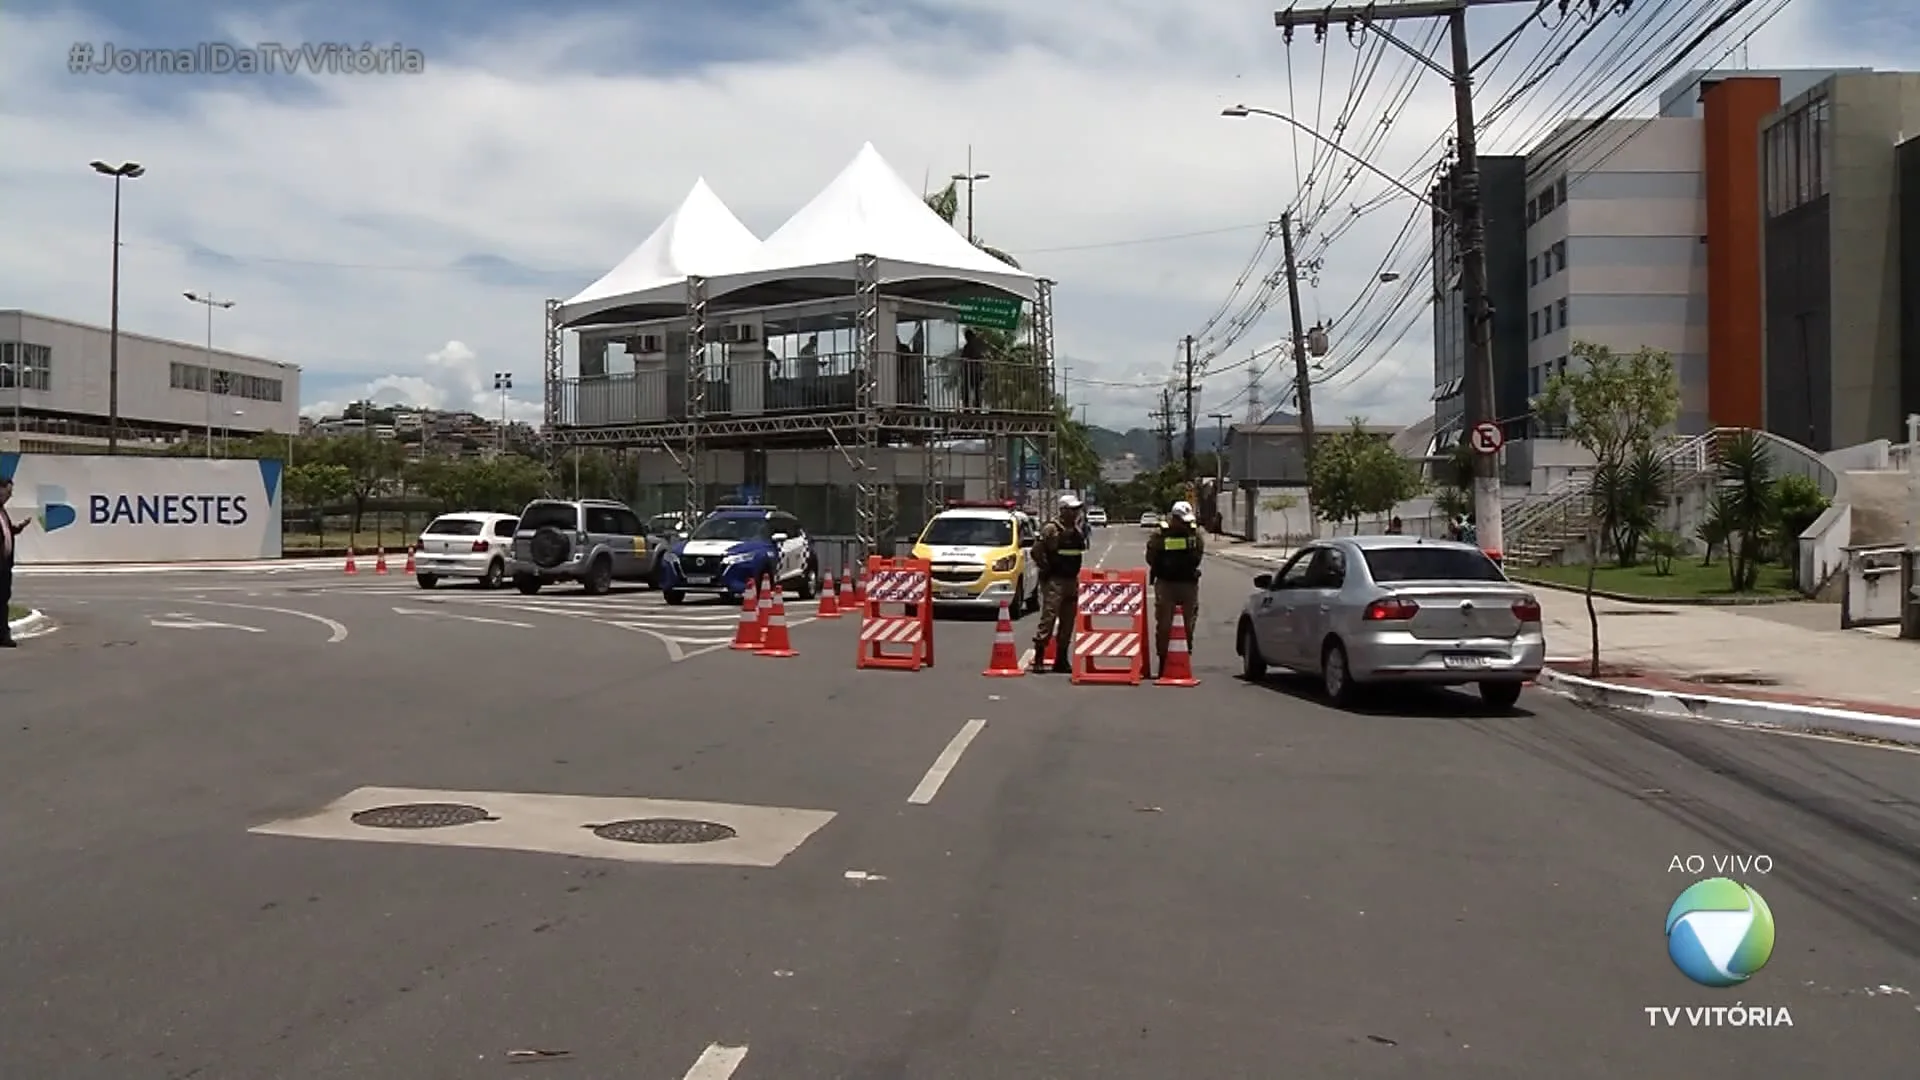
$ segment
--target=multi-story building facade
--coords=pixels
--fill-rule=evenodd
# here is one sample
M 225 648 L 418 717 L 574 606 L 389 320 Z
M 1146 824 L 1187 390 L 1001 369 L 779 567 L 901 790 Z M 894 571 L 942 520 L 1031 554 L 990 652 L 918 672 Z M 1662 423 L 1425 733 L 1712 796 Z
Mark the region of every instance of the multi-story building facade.
M 122 331 L 119 335 L 119 413 L 122 437 L 166 439 L 211 428 L 246 433 L 297 431 L 301 370 L 295 365 Z M 13 430 L 18 415 L 18 427 L 31 440 L 103 437 L 110 414 L 110 331 L 106 328 L 15 310 L 0 310 L 0 429 Z
M 1553 375 L 1569 370 L 1575 341 L 1588 342 L 1627 354 L 1648 346 L 1672 356 L 1682 392 L 1678 430 L 1695 433 L 1708 427 L 1706 269 L 1701 120 L 1679 116 L 1598 121 L 1569 120 L 1529 155 L 1530 202 L 1527 217 L 1527 377 L 1530 395 L 1540 393 Z
M 1822 452 L 1882 438 L 1904 440 L 1904 414 L 1914 407 L 1918 380 L 1903 363 L 1902 329 L 1913 280 L 1902 281 L 1899 146 L 1908 132 L 1920 131 L 1920 73 L 1844 72 L 1787 101 L 1765 120 L 1760 137 L 1764 219 L 1763 385 L 1766 429 Z
M 1495 411 L 1510 439 L 1524 437 L 1530 412 L 1528 379 L 1526 210 L 1528 198 L 1525 157 L 1489 156 L 1480 158 L 1480 179 L 1488 264 L 1488 299 L 1492 314 L 1489 329 L 1493 346 Z M 1469 352 L 1466 330 L 1466 315 L 1452 211 L 1455 170 L 1449 169 L 1432 191 L 1434 362 L 1434 445 L 1444 449 L 1462 438 L 1467 401 L 1464 390 Z

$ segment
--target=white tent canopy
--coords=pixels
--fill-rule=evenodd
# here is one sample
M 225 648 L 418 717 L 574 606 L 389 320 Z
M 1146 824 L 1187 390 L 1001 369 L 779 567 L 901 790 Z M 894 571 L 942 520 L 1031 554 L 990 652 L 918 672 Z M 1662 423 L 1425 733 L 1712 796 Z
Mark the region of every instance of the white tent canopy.
M 563 304 L 558 315 L 564 326 L 610 311 L 632 308 L 645 315 L 666 315 L 684 308 L 686 279 L 691 275 L 710 277 L 732 273 L 759 265 L 760 241 L 738 219 L 702 179 L 697 180 L 681 204 L 636 249 L 600 279 Z M 669 309 L 646 313 L 648 307 Z
M 982 252 L 937 215 L 869 143 L 825 188 L 762 243 L 750 264 L 708 274 L 708 298 L 714 300 L 760 286 L 807 281 L 845 282 L 851 295 L 857 257 L 874 255 L 880 262 L 880 284 L 973 285 L 1030 302 L 1037 298 L 1037 277 Z M 628 301 L 636 303 L 684 305 L 684 287 L 676 283 L 664 284 Z

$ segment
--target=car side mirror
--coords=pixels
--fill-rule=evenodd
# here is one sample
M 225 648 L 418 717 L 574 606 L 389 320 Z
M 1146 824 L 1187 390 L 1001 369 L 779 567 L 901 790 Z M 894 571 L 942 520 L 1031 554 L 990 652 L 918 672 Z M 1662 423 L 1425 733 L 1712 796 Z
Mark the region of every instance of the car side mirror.
M 771 538 L 772 542 L 777 543 L 782 543 L 788 540 L 790 536 L 786 533 L 782 532 L 780 533 L 774 533 Z
M 1253 579 L 1253 583 L 1256 588 L 1264 590 L 1270 590 L 1274 584 L 1274 578 L 1272 574 L 1264 573 L 1258 575 Z

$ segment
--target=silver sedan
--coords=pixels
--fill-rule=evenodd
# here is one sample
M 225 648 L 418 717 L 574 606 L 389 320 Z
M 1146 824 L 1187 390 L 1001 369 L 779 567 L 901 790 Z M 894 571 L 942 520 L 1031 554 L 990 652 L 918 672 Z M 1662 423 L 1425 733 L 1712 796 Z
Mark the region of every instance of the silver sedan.
M 1298 551 L 1277 573 L 1259 575 L 1239 621 L 1235 642 L 1247 679 L 1260 680 L 1270 665 L 1320 675 L 1329 699 L 1350 705 L 1367 684 L 1410 683 L 1442 686 L 1476 684 L 1488 705 L 1504 708 L 1516 703 L 1524 683 L 1539 675 L 1546 653 L 1540 604 L 1532 594 L 1507 580 L 1499 566 L 1473 545 L 1396 535 L 1347 537 L 1318 541 Z

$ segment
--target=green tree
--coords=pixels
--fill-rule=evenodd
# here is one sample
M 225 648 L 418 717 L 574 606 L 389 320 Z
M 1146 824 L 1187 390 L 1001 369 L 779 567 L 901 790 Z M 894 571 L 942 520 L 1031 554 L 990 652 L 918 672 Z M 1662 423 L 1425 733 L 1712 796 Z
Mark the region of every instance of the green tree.
M 1777 479 L 1774 499 L 1778 518 L 1778 553 L 1783 565 L 1790 567 L 1796 565 L 1798 554 L 1798 538 L 1830 507 L 1831 502 L 1812 478 L 1801 474 L 1788 474 Z
M 1387 441 L 1365 432 L 1363 421 L 1355 418 L 1350 429 L 1343 437 L 1351 442 L 1348 457 L 1355 506 L 1359 514 L 1388 515 L 1397 504 L 1422 494 L 1425 486 L 1417 463 L 1396 453 Z
M 1315 516 L 1336 526 L 1344 522 L 1357 522 L 1361 511 L 1359 503 L 1360 497 L 1355 485 L 1354 444 L 1346 432 L 1322 440 L 1308 460 L 1308 491 L 1312 511 Z
M 1728 533 L 1726 544 L 1730 586 L 1735 593 L 1749 592 L 1755 587 L 1778 521 L 1778 493 L 1768 448 L 1757 433 L 1745 429 L 1722 441 L 1717 448 L 1718 480 L 1717 493 L 1724 499 L 1722 510 Z
M 1670 355 L 1645 347 L 1627 356 L 1595 343 L 1576 341 L 1572 348 L 1573 368 L 1550 379 L 1535 411 L 1555 426 L 1563 426 L 1570 438 L 1594 455 L 1597 477 L 1590 491 L 1588 571 L 1585 590 L 1591 637 L 1590 674 L 1597 679 L 1600 668 L 1599 619 L 1591 596 L 1603 539 L 1617 530 L 1626 507 L 1620 496 L 1629 486 L 1625 477 L 1630 461 L 1643 449 L 1650 450 L 1656 437 L 1678 417 L 1680 388 Z
M 296 464 L 285 471 L 283 486 L 288 504 L 310 509 L 322 508 L 349 498 L 353 488 L 353 476 L 343 466 L 317 461 Z
M 360 435 L 326 438 L 314 447 L 314 460 L 344 468 L 352 478 L 352 485 L 348 496 L 353 505 L 352 528 L 355 534 L 359 532 L 369 503 L 385 483 L 401 478 L 404 461 L 404 450 L 396 443 Z

